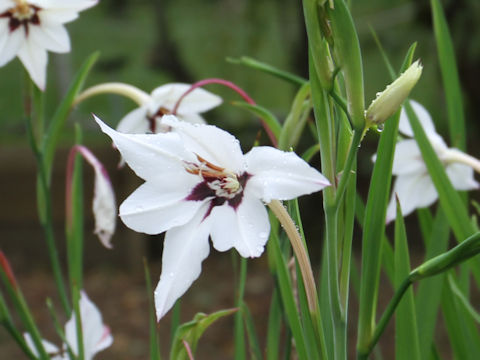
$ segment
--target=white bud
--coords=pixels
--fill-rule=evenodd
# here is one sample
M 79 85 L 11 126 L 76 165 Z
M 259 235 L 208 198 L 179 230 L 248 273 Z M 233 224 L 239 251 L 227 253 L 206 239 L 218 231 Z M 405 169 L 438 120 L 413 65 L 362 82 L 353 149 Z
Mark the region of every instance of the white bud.
M 377 94 L 376 100 L 373 100 L 366 112 L 366 120 L 371 124 L 381 124 L 396 112 L 407 97 L 419 79 L 423 68 L 418 59 L 403 73 L 392 83 L 388 85 L 384 91 Z

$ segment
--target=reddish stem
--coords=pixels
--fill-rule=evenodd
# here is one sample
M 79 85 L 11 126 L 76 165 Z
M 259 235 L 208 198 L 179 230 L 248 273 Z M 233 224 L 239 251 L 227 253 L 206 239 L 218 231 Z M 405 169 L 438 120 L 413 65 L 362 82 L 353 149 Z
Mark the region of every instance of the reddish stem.
M 233 90 L 239 94 L 248 104 L 252 105 L 256 105 L 255 101 L 242 89 L 232 82 L 223 79 L 217 78 L 209 78 L 197 82 L 192 85 L 178 100 L 175 105 L 173 109 L 172 114 L 175 116 L 181 102 L 186 96 L 197 88 L 210 84 L 219 84 L 227 87 Z M 267 134 L 272 144 L 277 147 L 278 142 L 275 136 L 271 130 L 262 118 L 260 118 L 261 123 Z
M 15 290 L 18 288 L 16 279 L 15 278 L 14 274 L 9 262 L 4 253 L 0 249 L 0 267 L 2 268 L 6 275 L 9 281 Z
M 191 349 L 190 346 L 186 340 L 182 340 L 184 346 L 187 352 L 189 359 L 190 360 L 194 360 L 194 357 Z

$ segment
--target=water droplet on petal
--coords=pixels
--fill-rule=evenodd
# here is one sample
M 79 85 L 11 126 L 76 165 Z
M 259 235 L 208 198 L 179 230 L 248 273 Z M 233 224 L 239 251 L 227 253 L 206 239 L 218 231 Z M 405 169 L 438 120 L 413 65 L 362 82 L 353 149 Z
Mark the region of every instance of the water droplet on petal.
M 173 278 L 174 276 L 174 274 L 175 273 L 171 272 L 167 275 L 169 275 L 169 277 Z

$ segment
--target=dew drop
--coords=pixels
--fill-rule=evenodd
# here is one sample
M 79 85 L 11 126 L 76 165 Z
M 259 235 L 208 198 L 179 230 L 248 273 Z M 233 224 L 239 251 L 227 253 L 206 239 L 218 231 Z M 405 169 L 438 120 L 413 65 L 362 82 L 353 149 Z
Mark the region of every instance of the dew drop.
M 173 278 L 174 276 L 174 274 L 175 273 L 171 272 L 167 275 L 169 275 L 169 277 Z

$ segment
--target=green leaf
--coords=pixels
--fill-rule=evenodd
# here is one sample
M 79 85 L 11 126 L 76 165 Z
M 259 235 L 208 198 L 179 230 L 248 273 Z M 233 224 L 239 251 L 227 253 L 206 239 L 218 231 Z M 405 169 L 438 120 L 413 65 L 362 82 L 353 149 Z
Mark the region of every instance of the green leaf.
M 76 97 L 82 88 L 85 80 L 98 57 L 100 53 L 96 52 L 87 58 L 77 73 L 66 94 L 57 109 L 53 117 L 43 142 L 42 147 L 44 158 L 44 164 L 47 176 L 50 182 L 51 170 L 56 147 L 72 105 Z
M 396 310 L 395 321 L 395 359 L 421 359 L 419 345 L 419 340 L 417 330 L 417 325 L 413 289 L 410 287 L 405 293 Z M 410 262 L 406 232 L 405 226 L 399 202 L 397 200 L 397 214 L 395 224 L 395 288 L 399 288 L 404 280 L 410 274 Z
M 200 338 L 208 327 L 221 318 L 227 316 L 231 315 L 239 309 L 228 309 L 226 310 L 222 310 L 208 315 L 203 313 L 198 313 L 195 315 L 193 320 L 182 325 L 178 328 L 173 341 L 170 356 L 170 360 L 178 360 L 189 359 L 188 354 L 183 343 L 184 341 L 188 343 L 193 353 L 195 352 L 198 342 Z
M 235 360 L 241 360 L 246 359 L 245 339 L 244 328 L 244 316 L 242 308 L 244 304 L 243 300 L 245 288 L 247 272 L 247 259 L 239 256 L 235 253 L 232 253 L 232 256 L 236 259 L 234 263 L 238 264 L 238 258 L 240 258 L 240 273 L 238 277 L 238 281 L 236 298 L 236 306 L 242 310 L 237 312 L 234 317 L 234 332 L 235 354 Z
M 463 102 L 454 49 L 452 40 L 441 4 L 439 0 L 431 0 L 432 15 L 439 62 L 445 91 L 447 107 L 449 129 L 450 131 L 450 140 L 455 147 L 465 150 L 466 146 L 465 131 L 465 119 L 463 107 Z
M 245 109 L 249 111 L 253 114 L 258 116 L 263 119 L 269 128 L 273 133 L 278 140 L 281 132 L 282 127 L 280 123 L 273 113 L 272 113 L 267 109 L 259 105 L 255 105 L 249 104 L 245 102 L 239 101 L 232 101 L 232 105 L 240 107 Z
M 292 73 L 281 70 L 269 64 L 262 62 L 250 57 L 243 56 L 239 58 L 235 58 L 227 57 L 227 62 L 246 66 L 260 71 L 289 82 L 295 85 L 301 86 L 309 81 Z
M 259 345 L 258 336 L 256 332 L 254 323 L 253 318 L 247 305 L 242 301 L 240 309 L 240 312 L 243 316 L 245 322 L 247 334 L 249 342 L 250 352 L 250 359 L 255 360 L 259 360 L 263 359 L 262 353 Z
M 160 351 L 157 331 L 157 327 L 153 294 L 150 271 L 149 270 L 147 261 L 144 258 L 144 271 L 149 308 L 149 342 L 150 356 L 150 360 L 160 360 Z
M 426 360 L 431 352 L 433 343 L 435 330 L 437 326 L 437 317 L 439 310 L 444 280 L 444 273 L 438 276 L 427 279 L 425 279 L 419 283 L 416 299 L 416 308 L 419 339 L 421 358 Z M 426 260 L 430 259 L 446 251 L 450 234 L 449 225 L 447 220 L 443 211 L 439 207 L 432 226 L 432 232 L 428 241 L 424 238 L 426 244 Z
M 463 306 L 464 309 L 471 317 L 476 323 L 480 323 L 480 315 L 471 304 L 467 296 L 462 291 L 453 276 L 450 273 L 447 277 L 448 283 L 452 292 L 457 298 L 459 305 Z
M 280 300 L 277 287 L 273 292 L 270 307 L 268 322 L 267 334 L 266 357 L 267 360 L 279 360 L 279 352 L 281 335 L 282 325 L 282 310 Z

